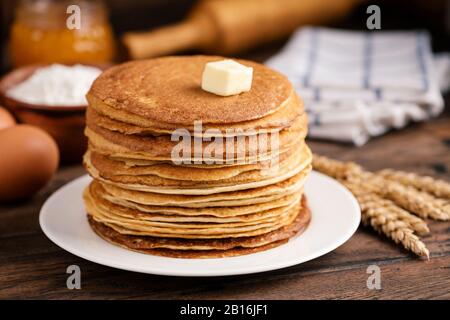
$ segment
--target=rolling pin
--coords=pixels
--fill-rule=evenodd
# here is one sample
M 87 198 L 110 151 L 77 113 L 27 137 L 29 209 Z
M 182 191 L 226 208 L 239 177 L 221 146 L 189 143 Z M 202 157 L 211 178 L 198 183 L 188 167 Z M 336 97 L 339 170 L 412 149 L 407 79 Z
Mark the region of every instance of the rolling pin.
M 202 0 L 195 6 L 185 21 L 157 29 L 153 31 L 136 33 L 126 33 L 122 40 L 131 58 L 140 59 L 165 55 L 188 49 L 195 49 L 210 53 L 222 54 L 227 55 L 248 49 L 256 45 L 274 40 L 288 35 L 300 25 L 313 24 L 322 24 L 346 15 L 360 0 L 221 0 Z

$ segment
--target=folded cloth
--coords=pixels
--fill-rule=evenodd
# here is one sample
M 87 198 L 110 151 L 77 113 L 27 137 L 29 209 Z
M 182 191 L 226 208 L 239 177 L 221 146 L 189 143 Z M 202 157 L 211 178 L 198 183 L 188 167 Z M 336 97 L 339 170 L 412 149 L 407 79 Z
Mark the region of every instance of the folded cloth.
M 283 73 L 292 81 L 299 94 L 304 100 L 310 121 L 309 137 L 328 139 L 353 143 L 358 146 L 366 143 L 371 136 L 381 135 L 391 128 L 401 128 L 411 121 L 421 121 L 437 115 L 443 110 L 444 105 L 439 86 L 448 86 L 449 81 L 450 57 L 441 55 L 437 61 L 440 67 L 439 74 L 435 70 L 435 62 L 432 54 L 429 35 L 423 31 L 393 32 L 361 32 L 305 27 L 296 32 L 283 50 L 265 63 Z

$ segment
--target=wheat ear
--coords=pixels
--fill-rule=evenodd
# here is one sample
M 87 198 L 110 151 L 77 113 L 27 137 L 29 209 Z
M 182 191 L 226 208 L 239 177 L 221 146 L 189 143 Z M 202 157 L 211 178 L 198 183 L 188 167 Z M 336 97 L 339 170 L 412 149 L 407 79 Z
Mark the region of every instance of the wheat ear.
M 390 169 L 385 169 L 378 172 L 378 174 L 387 179 L 395 181 L 407 186 L 412 186 L 424 192 L 430 193 L 438 198 L 450 199 L 450 184 L 445 181 L 432 178 L 428 176 L 421 176 L 414 173 L 410 173 L 402 171 L 398 171 Z

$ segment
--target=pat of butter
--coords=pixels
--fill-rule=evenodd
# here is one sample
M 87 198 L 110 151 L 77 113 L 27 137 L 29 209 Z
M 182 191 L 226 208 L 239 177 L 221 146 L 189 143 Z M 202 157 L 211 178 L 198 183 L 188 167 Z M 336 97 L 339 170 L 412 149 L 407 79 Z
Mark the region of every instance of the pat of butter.
M 248 91 L 251 89 L 253 73 L 253 68 L 245 66 L 235 61 L 227 59 L 229 60 L 226 60 L 210 62 L 206 64 L 203 72 L 201 86 L 203 90 L 217 95 L 226 96 L 236 95 L 237 94 Z

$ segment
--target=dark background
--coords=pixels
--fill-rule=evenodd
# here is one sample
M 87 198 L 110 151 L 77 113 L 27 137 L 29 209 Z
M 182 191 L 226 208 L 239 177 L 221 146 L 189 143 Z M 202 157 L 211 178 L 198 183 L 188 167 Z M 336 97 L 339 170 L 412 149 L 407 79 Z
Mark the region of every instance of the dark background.
M 59 248 L 46 238 L 38 225 L 38 213 L 45 200 L 62 185 L 85 173 L 84 169 L 79 165 L 61 168 L 48 186 L 32 199 L 19 205 L 0 204 L 0 299 L 12 298 L 67 299 L 314 299 L 449 299 L 450 232 L 448 223 L 430 222 L 431 234 L 423 239 L 431 253 L 431 261 L 420 260 L 388 239 L 380 236 L 370 228 L 360 228 L 349 241 L 331 253 L 312 261 L 285 269 L 259 274 L 231 277 L 195 278 L 164 277 L 128 272 L 99 265 L 77 257 Z M 332 142 L 308 141 L 314 152 L 342 160 L 352 160 L 373 171 L 388 167 L 429 175 L 450 181 L 450 107 L 437 118 L 426 122 L 412 124 L 403 129 L 372 139 L 361 148 Z M 369 4 L 380 5 L 382 29 L 428 29 L 432 35 L 434 51 L 450 51 L 449 26 L 450 1 L 438 0 L 405 1 L 401 0 L 388 0 L 375 2 L 365 1 L 347 17 L 333 26 L 365 30 L 367 16 L 366 9 Z M 118 35 L 128 30 L 147 29 L 181 19 L 195 2 L 191 0 L 106 0 L 110 8 L 112 25 Z M 3 52 L 0 73 L 8 69 L 5 56 L 5 48 L 15 0 L 0 0 L 0 33 Z M 281 40 L 241 54 L 250 59 L 260 62 L 278 51 L 285 42 Z M 382 290 L 366 290 L 367 266 L 373 264 L 380 265 L 383 275 Z M 78 264 L 82 270 L 82 290 L 67 290 L 65 269 L 72 264 Z M 447 94 L 446 105 L 450 104 L 450 98 Z
M 386 0 L 384 1 L 364 1 L 347 17 L 331 26 L 342 28 L 361 30 L 366 30 L 366 20 L 368 16 L 366 9 L 369 4 L 378 4 L 381 9 L 381 22 L 383 30 L 396 29 L 427 29 L 432 35 L 434 51 L 450 51 L 450 0 L 444 0 Z M 119 36 L 124 32 L 134 30 L 146 30 L 183 19 L 191 7 L 195 4 L 197 0 L 106 0 L 105 2 L 110 12 L 110 20 L 115 32 Z M 0 72 L 4 72 L 9 68 L 7 54 L 7 42 L 9 31 L 9 27 L 14 17 L 14 8 L 18 1 L 12 0 L 0 0 L 0 42 L 1 46 L 0 57 Z M 243 53 L 244 55 L 264 52 L 266 47 L 274 48 L 283 45 L 285 38 L 276 43 L 257 48 L 248 53 Z

